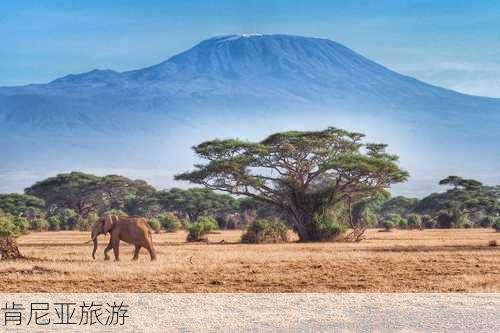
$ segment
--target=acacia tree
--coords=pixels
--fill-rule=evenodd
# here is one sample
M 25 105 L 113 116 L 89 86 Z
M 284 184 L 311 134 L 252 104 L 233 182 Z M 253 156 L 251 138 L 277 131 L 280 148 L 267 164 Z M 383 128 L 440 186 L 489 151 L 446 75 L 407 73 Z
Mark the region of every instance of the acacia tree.
M 25 194 L 35 196 L 44 199 L 49 214 L 55 210 L 67 208 L 72 209 L 81 217 L 85 217 L 96 208 L 99 202 L 96 192 L 99 186 L 99 177 L 97 176 L 80 172 L 72 172 L 68 174 L 58 174 L 57 176 L 48 178 L 38 182 L 25 190 Z
M 405 181 L 409 175 L 397 166 L 398 157 L 386 153 L 384 144 L 363 144 L 361 141 L 364 135 L 335 128 L 329 128 L 322 131 L 292 131 L 273 134 L 261 142 L 255 143 L 233 139 L 208 141 L 192 148 L 198 156 L 209 162 L 195 165 L 196 170 L 177 175 L 176 180 L 184 180 L 203 185 L 210 189 L 224 191 L 232 194 L 247 196 L 278 207 L 288 215 L 294 230 L 298 233 L 300 241 L 308 241 L 323 240 L 322 225 L 318 224 L 317 216 L 338 203 L 389 187 L 393 183 Z
M 148 210 L 154 203 L 154 195 L 156 191 L 152 186 L 141 180 L 132 180 L 122 176 L 112 175 L 101 177 L 80 172 L 73 172 L 66 174 L 60 174 L 38 182 L 25 190 L 26 194 L 42 198 L 45 202 L 48 215 L 52 215 L 57 211 L 68 209 L 75 211 L 78 216 L 82 218 L 87 218 L 89 214 L 94 212 L 101 213 L 111 209 L 123 210 L 130 214 L 139 214 L 146 215 Z

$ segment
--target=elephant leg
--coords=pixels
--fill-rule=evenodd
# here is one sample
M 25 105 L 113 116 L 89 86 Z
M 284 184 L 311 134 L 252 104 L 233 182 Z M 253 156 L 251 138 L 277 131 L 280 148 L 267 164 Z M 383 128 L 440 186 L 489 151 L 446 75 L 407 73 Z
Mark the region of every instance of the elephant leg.
M 152 261 L 156 260 L 156 253 L 152 245 L 153 244 L 147 244 L 145 247 L 149 253 L 151 258 L 151 262 Z
M 104 251 L 105 260 L 109 260 L 110 258 L 108 254 L 109 251 L 113 248 L 111 240 L 110 241 Z
M 141 247 L 140 245 L 135 245 L 134 256 L 133 255 L 133 260 L 138 260 L 139 256 L 139 254 Z
M 119 244 L 120 240 L 117 238 L 115 239 L 113 239 L 113 243 L 112 245 L 114 253 L 115 259 L 115 261 L 119 261 Z

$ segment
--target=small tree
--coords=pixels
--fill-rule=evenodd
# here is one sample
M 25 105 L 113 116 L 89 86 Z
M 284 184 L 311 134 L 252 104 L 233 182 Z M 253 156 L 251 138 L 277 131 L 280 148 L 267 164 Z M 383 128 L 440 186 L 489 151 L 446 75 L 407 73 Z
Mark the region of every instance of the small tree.
M 187 226 L 188 233 L 187 240 L 189 242 L 206 240 L 205 236 L 209 233 L 214 230 L 218 228 L 216 221 L 211 217 L 203 216 L 197 219 L 195 223 L 192 223 Z

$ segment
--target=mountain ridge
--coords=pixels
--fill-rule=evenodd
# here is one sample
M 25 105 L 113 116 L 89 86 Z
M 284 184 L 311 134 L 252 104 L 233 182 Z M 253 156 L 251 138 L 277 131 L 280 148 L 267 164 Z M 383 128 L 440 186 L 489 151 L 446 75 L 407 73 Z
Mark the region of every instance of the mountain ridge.
M 376 139 L 393 145 L 395 149 L 403 150 L 402 161 L 417 169 L 421 166 L 411 151 L 417 144 L 425 155 L 450 155 L 450 162 L 468 159 L 473 152 L 487 163 L 498 163 L 491 155 L 500 155 L 494 143 L 500 138 L 500 99 L 468 95 L 425 83 L 414 78 L 400 74 L 361 55 L 341 44 L 322 38 L 275 34 L 271 35 L 227 35 L 210 38 L 155 65 L 138 69 L 120 72 L 109 69 L 96 69 L 83 73 L 66 75 L 48 83 L 13 87 L 0 87 L 0 141 L 5 143 L 0 152 L 11 159 L 3 169 L 9 171 L 20 165 L 33 169 L 107 168 L 113 166 L 118 155 L 125 160 L 131 155 L 162 168 L 168 163 L 169 170 L 185 167 L 193 161 L 188 148 L 197 142 L 217 136 L 242 136 L 249 139 L 278 130 L 312 128 L 329 125 L 364 131 Z M 172 162 L 158 152 L 175 148 L 177 156 Z M 121 163 L 126 167 L 142 168 L 140 161 Z M 442 144 L 452 145 L 448 148 L 440 148 Z M 11 146 L 16 142 L 17 153 Z

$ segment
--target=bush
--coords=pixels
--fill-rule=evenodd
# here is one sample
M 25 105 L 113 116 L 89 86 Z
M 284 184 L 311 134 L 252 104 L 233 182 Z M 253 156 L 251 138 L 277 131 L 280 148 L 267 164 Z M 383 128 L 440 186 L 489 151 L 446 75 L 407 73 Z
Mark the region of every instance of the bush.
M 491 216 L 487 216 L 483 218 L 482 218 L 479 223 L 480 227 L 485 228 L 491 228 L 495 221 L 495 217 Z
M 61 222 L 60 229 L 69 230 L 75 230 L 77 229 L 79 216 L 74 210 L 66 208 L 59 212 L 58 216 Z
M 174 232 L 180 229 L 182 225 L 181 221 L 175 214 L 171 213 L 167 213 L 159 216 L 158 218 L 162 228 L 166 231 L 169 232 Z
M 215 220 L 211 217 L 204 216 L 197 219 L 195 223 L 189 224 L 187 227 L 188 232 L 187 241 L 191 242 L 196 241 L 200 241 L 205 240 L 204 236 L 217 228 L 217 224 Z
M 288 241 L 288 229 L 286 225 L 281 221 L 277 219 L 261 219 L 255 221 L 247 227 L 246 232 L 242 236 L 241 241 L 244 243 L 279 243 Z
M 56 215 L 55 215 L 48 217 L 47 221 L 49 225 L 49 230 L 52 231 L 57 231 L 61 229 L 62 223 L 60 217 Z
M 28 232 L 30 229 L 30 223 L 28 219 L 24 217 L 13 217 L 12 220 L 18 231 L 18 232 L 23 234 Z
M 492 226 L 497 232 L 500 232 L 500 217 L 498 218 L 496 218 L 496 219 Z
M 422 227 L 422 219 L 420 215 L 416 214 L 410 214 L 408 217 L 408 228 L 411 229 L 421 229 Z
M 149 218 L 147 221 L 149 226 L 157 233 L 159 233 L 161 229 L 161 225 L 160 221 L 156 218 Z
M 382 228 L 384 228 L 384 231 L 388 231 L 387 232 L 391 231 L 394 227 L 394 223 L 390 220 L 384 220 L 381 224 Z
M 431 216 L 427 215 L 423 215 L 422 218 L 422 224 L 423 228 L 430 229 L 435 228 L 436 226 L 436 222 Z
M 49 224 L 47 220 L 41 218 L 37 218 L 31 221 L 31 229 L 34 231 L 45 231 L 49 229 Z
M 391 214 L 388 219 L 391 223 L 392 221 L 393 226 L 397 227 L 401 229 L 406 229 L 408 225 L 408 224 L 407 220 L 403 218 L 398 214 Z
M 13 222 L 12 217 L 9 215 L 0 214 L 0 239 L 2 238 L 6 238 L 13 237 L 17 236 L 20 232 L 18 228 Z
M 333 241 L 339 238 L 347 229 L 345 225 L 337 223 L 337 219 L 338 215 L 336 211 L 333 210 L 325 212 L 324 214 L 318 214 L 314 215 L 312 223 L 313 235 L 317 238 L 312 240 L 321 241 Z

